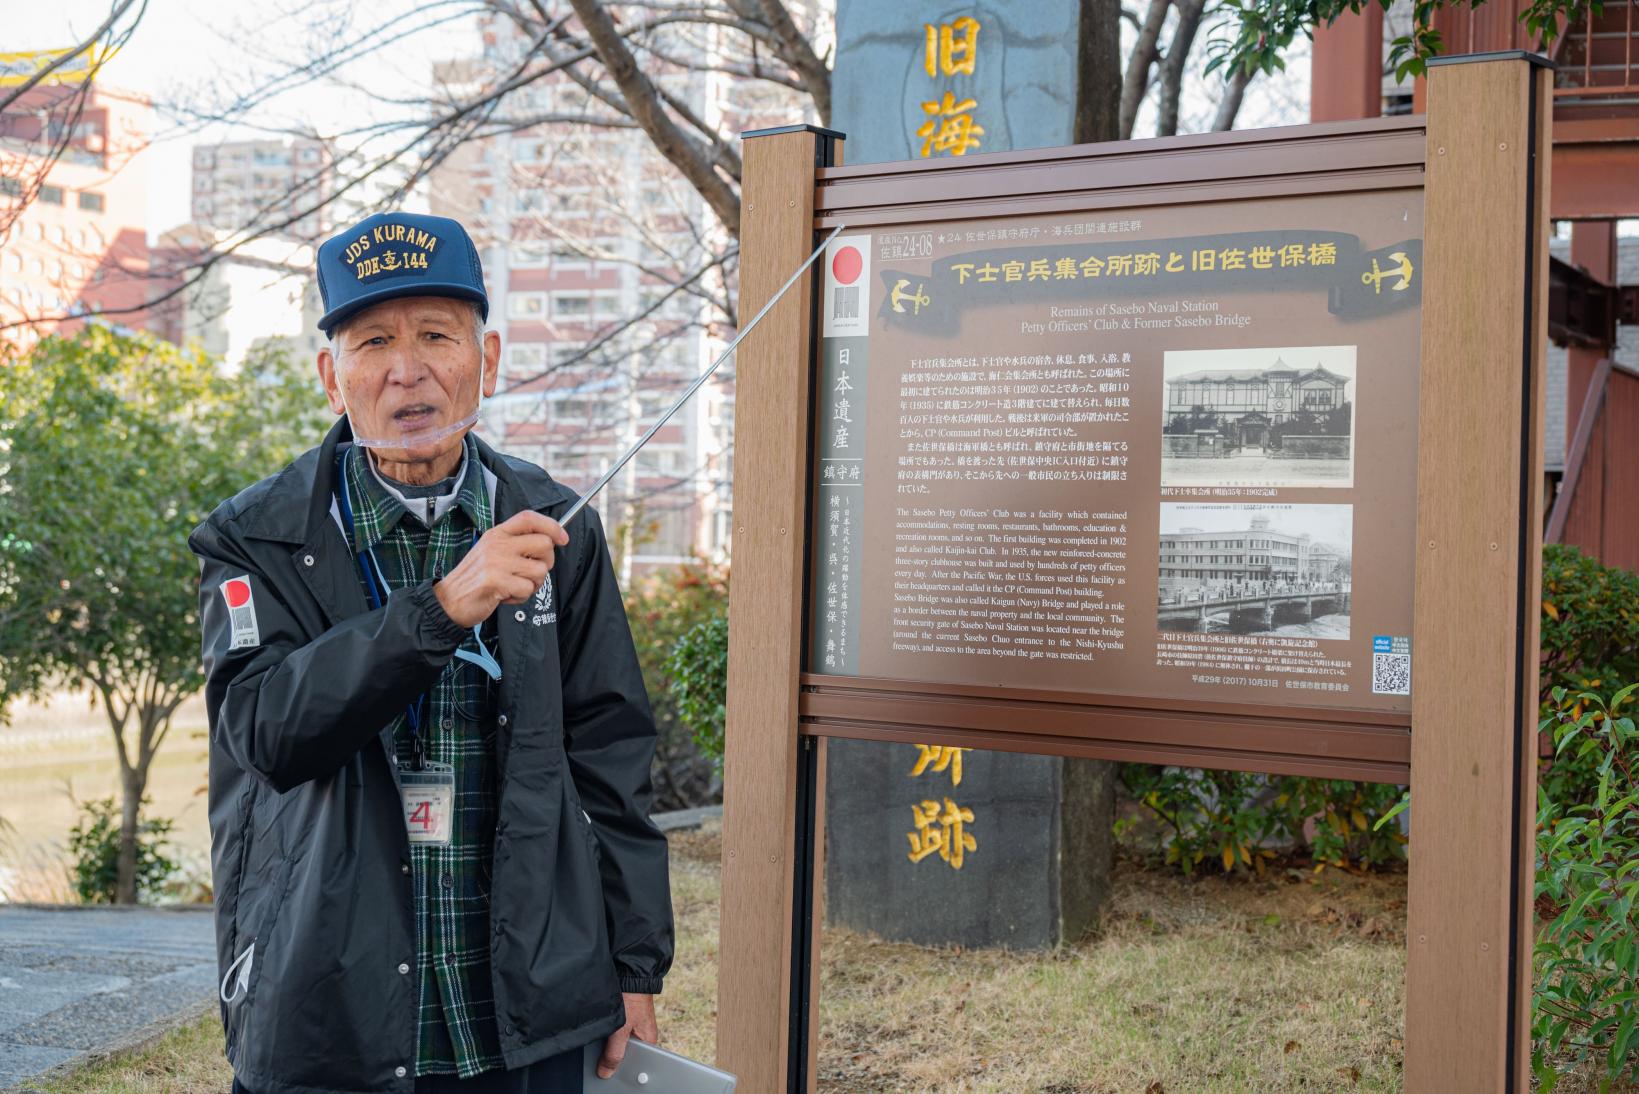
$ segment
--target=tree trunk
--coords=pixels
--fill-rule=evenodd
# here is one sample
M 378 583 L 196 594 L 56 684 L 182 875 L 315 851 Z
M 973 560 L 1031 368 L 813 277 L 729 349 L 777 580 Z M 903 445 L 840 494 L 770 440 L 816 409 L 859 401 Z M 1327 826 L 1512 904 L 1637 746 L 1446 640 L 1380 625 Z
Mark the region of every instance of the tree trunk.
M 1121 12 L 1119 0 L 1081 0 L 1079 15 L 1080 57 L 1077 76 L 1077 88 L 1073 138 L 1076 143 L 1092 143 L 1121 139 L 1122 79 L 1120 61 L 1120 24 Z
M 1159 56 L 1159 38 L 1171 0 L 1150 0 L 1129 59 L 1120 94 L 1119 140 L 1131 138 L 1137 114 L 1149 85 L 1150 71 Z M 1119 42 L 1119 25 L 1114 30 L 1114 35 Z
M 1181 89 L 1189 56 L 1204 12 L 1205 0 L 1176 0 L 1177 23 L 1161 64 L 1161 83 L 1158 104 L 1157 136 L 1171 136 L 1176 134 L 1181 97 Z
M 116 904 L 136 904 L 138 898 L 136 878 L 138 828 L 140 821 L 140 809 L 147 777 L 147 764 L 130 765 L 122 762 L 122 815 L 117 868 Z
M 1068 845 L 1079 849 L 1071 856 L 1076 864 L 1059 878 L 1061 906 L 1066 914 L 1060 925 L 1061 940 L 1072 943 L 1091 928 L 1111 889 L 1116 766 L 1113 762 L 1066 758 L 1063 762 L 1061 820 Z M 1121 27 L 1121 0 L 1081 0 L 1079 16 L 1080 63 L 1078 67 L 1074 142 L 1093 143 L 1125 139 L 1122 124 L 1124 88 L 1120 51 Z M 1158 0 L 1163 12 L 1168 0 Z
M 1216 112 L 1212 128 L 1214 132 L 1228 131 L 1233 128 L 1240 109 L 1243 103 L 1246 90 L 1253 77 L 1246 70 L 1238 68 L 1228 81 Z

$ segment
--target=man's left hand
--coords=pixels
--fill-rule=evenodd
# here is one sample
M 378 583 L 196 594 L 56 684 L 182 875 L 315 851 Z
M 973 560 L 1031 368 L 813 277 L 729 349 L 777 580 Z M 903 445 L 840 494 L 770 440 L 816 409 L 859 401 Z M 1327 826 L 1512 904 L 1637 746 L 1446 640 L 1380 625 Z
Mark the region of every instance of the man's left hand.
M 606 1041 L 597 1066 L 597 1074 L 600 1079 L 607 1079 L 613 1076 L 624 1058 L 628 1041 L 633 1036 L 651 1044 L 659 1044 L 659 1034 L 652 995 L 623 993 L 623 1000 L 626 1018 L 625 1025 L 610 1035 Z

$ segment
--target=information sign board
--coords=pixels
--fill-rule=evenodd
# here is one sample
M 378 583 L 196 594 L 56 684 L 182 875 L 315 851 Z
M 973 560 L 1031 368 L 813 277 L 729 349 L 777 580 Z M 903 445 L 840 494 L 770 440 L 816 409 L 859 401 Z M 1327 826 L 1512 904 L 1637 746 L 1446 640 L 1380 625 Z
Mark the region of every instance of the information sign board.
M 884 226 L 839 237 L 827 252 L 821 296 L 821 357 L 814 423 L 810 670 L 817 673 L 1087 693 L 1409 713 L 1422 197 L 1420 189 L 1361 193 Z

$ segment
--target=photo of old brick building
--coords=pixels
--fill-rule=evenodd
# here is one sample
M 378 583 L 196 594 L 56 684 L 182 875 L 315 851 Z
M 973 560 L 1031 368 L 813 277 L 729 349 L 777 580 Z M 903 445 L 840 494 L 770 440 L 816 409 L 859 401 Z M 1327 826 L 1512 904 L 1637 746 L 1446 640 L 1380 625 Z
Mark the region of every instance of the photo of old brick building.
M 1353 479 L 1353 418 L 1356 347 L 1350 346 L 1175 351 L 1165 354 L 1162 435 L 1162 486 L 1351 486 Z

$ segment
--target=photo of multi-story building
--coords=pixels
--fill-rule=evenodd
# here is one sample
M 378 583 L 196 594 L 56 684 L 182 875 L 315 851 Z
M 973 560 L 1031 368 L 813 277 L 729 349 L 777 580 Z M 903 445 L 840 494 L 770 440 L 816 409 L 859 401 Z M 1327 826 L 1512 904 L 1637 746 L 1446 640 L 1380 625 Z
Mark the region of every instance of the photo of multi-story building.
M 1163 368 L 1165 388 L 1162 418 L 1162 486 L 1351 486 L 1353 481 L 1355 346 L 1323 346 L 1167 352 Z
M 1351 577 L 1352 507 L 1347 505 L 1294 505 L 1162 503 L 1160 518 L 1158 596 L 1158 629 L 1165 631 L 1230 632 L 1244 634 L 1295 634 L 1325 638 L 1349 637 Z

